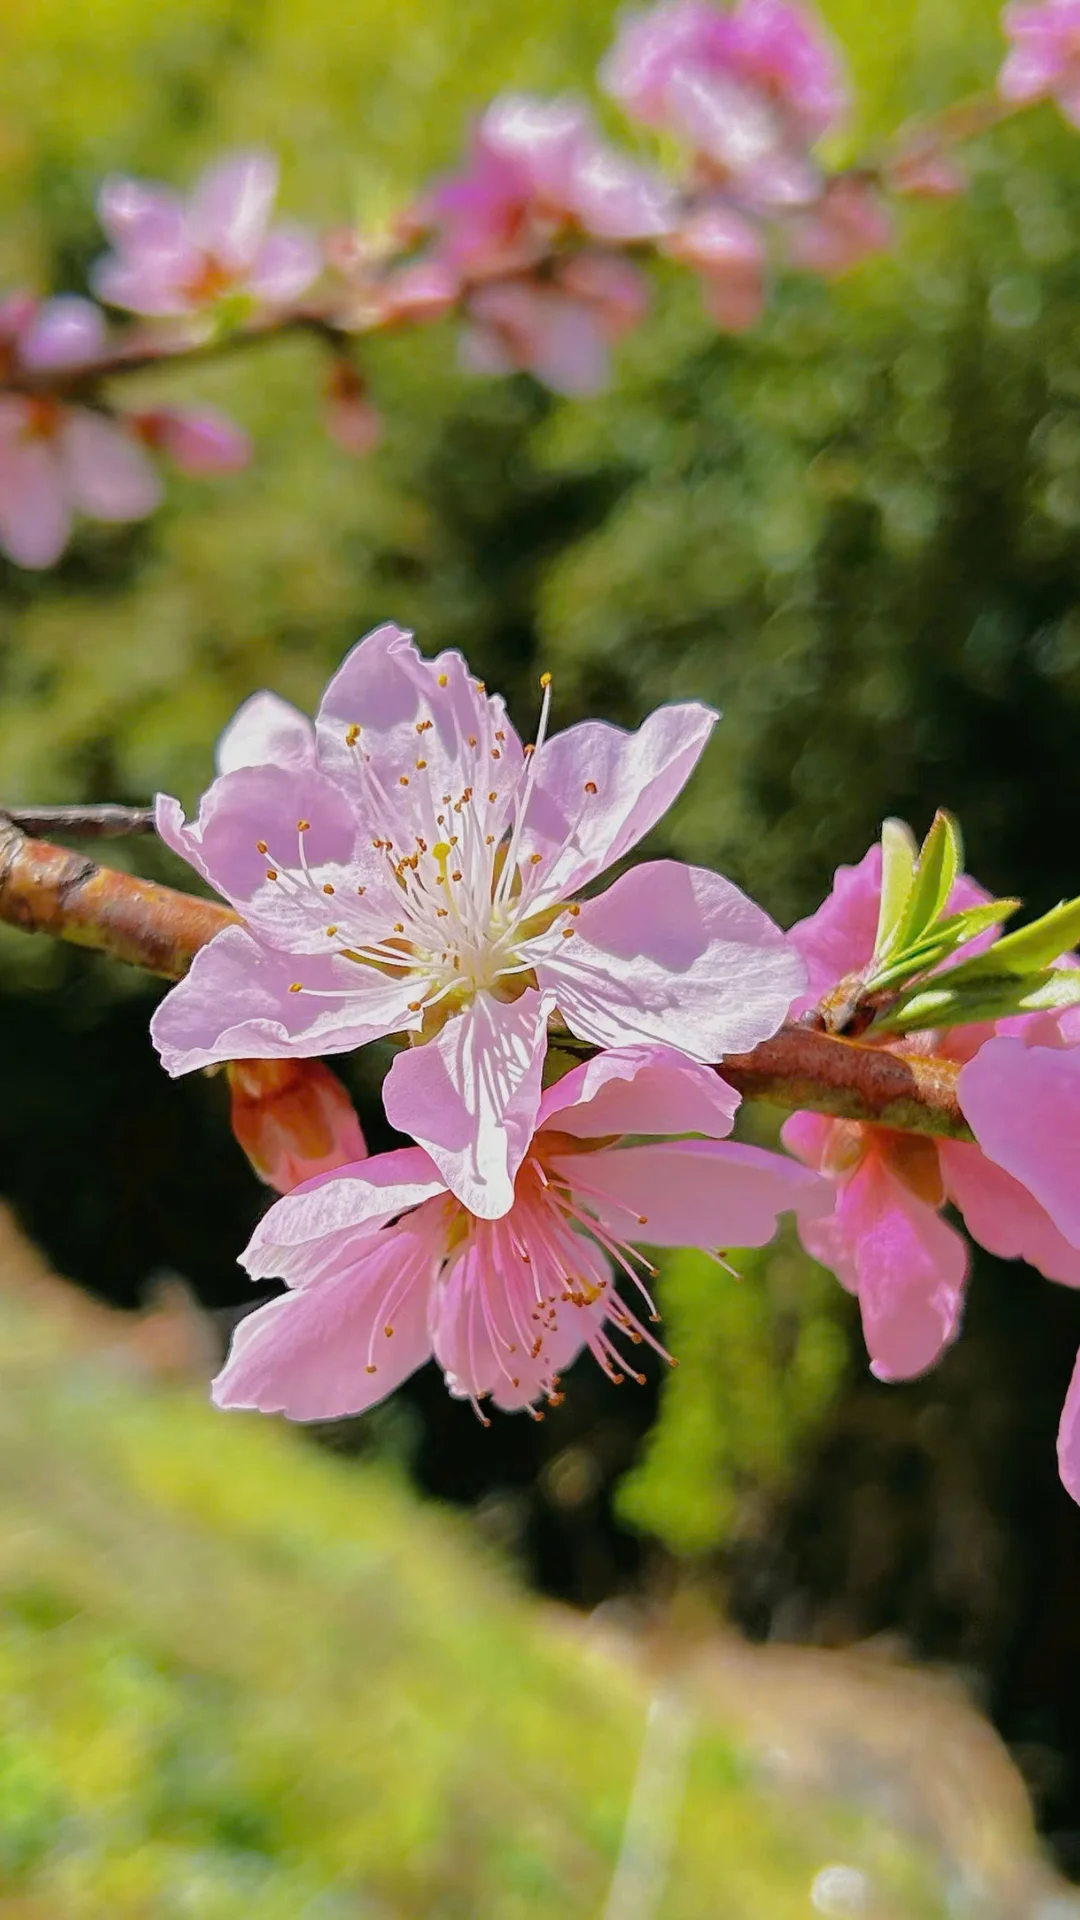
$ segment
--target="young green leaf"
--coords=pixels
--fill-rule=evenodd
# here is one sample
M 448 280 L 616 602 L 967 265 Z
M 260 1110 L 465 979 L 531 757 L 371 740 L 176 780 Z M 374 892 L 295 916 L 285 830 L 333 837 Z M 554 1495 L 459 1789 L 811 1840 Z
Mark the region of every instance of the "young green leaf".
M 921 849 L 909 895 L 894 932 L 893 950 L 897 953 L 919 941 L 944 910 L 962 864 L 963 852 L 959 828 L 950 815 L 939 809 Z
M 864 993 L 883 991 L 930 971 L 963 945 L 1008 920 L 1021 904 L 1018 899 L 1007 899 L 985 903 L 962 911 L 936 923 L 919 941 L 896 954 L 870 975 L 865 984 Z
M 905 910 L 911 892 L 917 856 L 917 845 L 911 830 L 906 823 L 896 818 L 887 818 L 883 823 L 881 836 L 882 858 L 882 882 L 878 925 L 874 951 L 875 956 L 883 956 L 889 951 Z
M 1030 924 L 1002 937 L 986 953 L 959 965 L 955 972 L 961 979 L 982 977 L 988 973 L 1022 975 L 1047 966 L 1080 943 L 1080 898 L 1062 903 Z
M 1080 1003 L 1080 969 L 1044 969 L 1022 977 L 1012 974 L 988 975 L 957 983 L 954 970 L 937 980 L 913 987 L 873 1022 L 869 1031 L 873 1036 L 898 1035 L 922 1029 L 940 1029 L 992 1021 L 1019 1014 L 1058 1010 Z

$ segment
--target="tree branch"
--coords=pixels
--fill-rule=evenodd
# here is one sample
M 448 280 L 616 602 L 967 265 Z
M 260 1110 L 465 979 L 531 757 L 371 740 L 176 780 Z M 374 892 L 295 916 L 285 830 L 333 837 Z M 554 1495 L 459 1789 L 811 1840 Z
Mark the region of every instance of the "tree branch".
M 198 950 L 239 917 L 225 906 L 101 866 L 81 854 L 28 838 L 9 816 L 0 815 L 0 920 L 27 932 L 44 932 L 173 980 L 183 977 Z M 730 1056 L 720 1064 L 723 1075 L 748 1099 L 944 1138 L 972 1139 L 956 1100 L 956 1065 L 946 1059 L 892 1052 L 792 1023 L 748 1054 Z M 559 1034 L 558 1046 L 586 1058 L 596 1049 Z

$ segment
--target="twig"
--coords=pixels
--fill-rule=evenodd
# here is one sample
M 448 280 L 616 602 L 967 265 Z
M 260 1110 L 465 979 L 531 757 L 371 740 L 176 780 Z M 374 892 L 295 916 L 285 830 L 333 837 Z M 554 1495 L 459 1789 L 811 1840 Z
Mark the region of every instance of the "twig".
M 98 865 L 84 855 L 27 837 L 11 817 L 0 814 L 0 920 L 28 932 L 44 932 L 173 980 L 183 976 L 199 949 L 239 916 L 226 906 Z M 972 1139 L 956 1100 L 956 1066 L 946 1059 L 894 1052 L 791 1024 L 747 1054 L 729 1056 L 719 1064 L 725 1078 L 749 1099 L 943 1138 Z M 596 1048 L 559 1033 L 557 1046 L 585 1058 Z
M 82 837 L 109 838 L 148 834 L 154 831 L 154 809 L 128 807 L 111 803 L 102 805 L 39 806 L 0 809 L 0 818 L 5 818 L 28 834 L 69 834 Z

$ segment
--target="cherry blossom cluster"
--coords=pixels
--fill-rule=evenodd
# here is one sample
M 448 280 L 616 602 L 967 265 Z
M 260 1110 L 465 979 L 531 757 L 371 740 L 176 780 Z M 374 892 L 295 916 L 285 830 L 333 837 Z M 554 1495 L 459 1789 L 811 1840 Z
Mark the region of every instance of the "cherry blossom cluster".
M 558 1403 L 564 1371 L 586 1347 L 611 1380 L 636 1375 L 634 1348 L 659 1345 L 647 1247 L 697 1246 L 726 1267 L 729 1250 L 764 1245 L 789 1211 L 806 1248 L 858 1296 L 873 1372 L 884 1381 L 904 1380 L 929 1368 L 960 1329 L 969 1244 L 941 1212 L 950 1203 L 978 1243 L 1066 1285 L 1080 1285 L 1080 928 L 1080 901 L 1006 933 L 1019 902 L 992 899 L 964 873 L 956 823 L 939 814 L 921 850 L 897 821 L 855 868 L 841 868 L 825 905 L 786 934 L 726 878 L 673 860 L 645 860 L 598 886 L 660 819 L 693 772 L 718 716 L 697 702 L 659 708 L 634 733 L 592 720 L 550 734 L 551 682 L 545 674 L 535 741 L 528 743 L 456 651 L 425 659 L 406 632 L 387 624 L 355 646 L 327 688 L 314 723 L 269 692 L 252 696 L 220 739 L 217 776 L 191 821 L 170 796 L 156 801 L 157 831 L 236 912 L 157 1008 L 151 1031 L 168 1073 L 228 1066 L 236 1133 L 265 1180 L 280 1191 L 241 1260 L 255 1280 L 284 1280 L 287 1290 L 243 1319 L 214 1390 L 217 1403 L 319 1420 L 373 1406 L 433 1354 L 453 1395 L 508 1411 Z M 782 1130 L 786 1154 L 730 1140 L 741 1097 L 723 1067 L 792 1022 L 940 1068 L 956 1082 L 957 1138 L 795 1111 Z M 388 1120 L 408 1143 L 370 1159 L 346 1090 L 317 1058 L 392 1039 L 396 1046 L 381 1095 Z M 1062 1420 L 1064 1483 L 1080 1499 L 1080 1374 Z
M 246 433 L 207 406 L 129 407 L 116 397 L 125 374 L 245 346 L 278 330 L 304 329 L 322 343 L 328 357 L 324 405 L 327 427 L 348 452 L 367 453 L 382 427 L 357 358 L 365 335 L 457 316 L 464 365 L 492 376 L 525 370 L 560 395 L 591 396 L 606 383 L 611 346 L 643 319 L 650 298 L 644 266 L 661 257 L 692 269 L 714 324 L 737 333 L 760 319 L 775 275 L 787 269 L 834 277 L 890 245 L 895 196 L 955 194 L 965 184 L 950 149 L 1006 112 L 1052 95 L 1080 123 L 1080 0 L 1007 5 L 1002 19 L 1011 44 L 996 97 L 902 132 L 884 159 L 836 170 L 821 157 L 847 117 L 851 94 L 839 53 L 816 19 L 795 0 L 669 0 L 626 19 L 600 69 L 600 85 L 633 124 L 639 147 L 623 149 L 602 138 L 586 103 L 509 94 L 497 98 L 475 125 L 467 160 L 376 233 L 344 227 L 321 237 L 300 224 L 273 220 L 279 169 L 270 153 L 238 152 L 209 167 L 186 198 L 169 188 L 118 177 L 104 183 L 98 209 L 109 248 L 92 271 L 93 298 L 13 294 L 0 305 L 0 549 L 23 568 L 50 567 L 63 553 L 76 515 L 116 522 L 144 519 L 162 499 L 161 463 L 204 477 L 234 472 L 251 458 Z M 638 148 L 657 135 L 667 164 L 641 159 Z

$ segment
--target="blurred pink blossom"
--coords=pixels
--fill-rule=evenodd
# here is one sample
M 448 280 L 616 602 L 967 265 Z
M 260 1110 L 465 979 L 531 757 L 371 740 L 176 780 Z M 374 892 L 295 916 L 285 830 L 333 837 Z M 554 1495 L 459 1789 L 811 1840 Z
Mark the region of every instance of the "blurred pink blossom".
M 397 1150 L 313 1181 L 270 1208 L 242 1259 L 253 1279 L 284 1278 L 291 1290 L 243 1319 L 213 1393 L 218 1406 L 282 1411 L 295 1420 L 327 1419 L 357 1413 L 377 1403 L 434 1354 L 452 1395 L 512 1412 L 559 1399 L 560 1375 L 586 1347 L 610 1379 L 641 1378 L 615 1342 L 660 1348 L 648 1325 L 657 1317 L 645 1281 L 653 1272 L 637 1246 L 759 1246 L 771 1239 L 782 1210 L 809 1215 L 829 1203 L 824 1182 L 777 1154 L 725 1141 L 740 1097 L 711 1071 L 654 1046 L 606 1053 L 574 1069 L 545 1093 L 516 1178 L 510 1210 L 497 1220 L 478 1217 L 451 1196 L 435 1164 L 420 1147 Z M 673 1134 L 707 1136 L 624 1146 L 618 1137 Z M 637 1312 L 616 1289 L 618 1273 L 638 1295 Z
M 855 174 L 838 174 L 828 181 L 818 202 L 811 208 L 792 216 L 789 258 L 795 267 L 829 278 L 841 276 L 872 255 L 888 250 L 893 239 L 893 227 L 887 207 L 875 181 Z
M 52 566 L 66 547 L 76 513 L 115 523 L 143 518 L 155 509 L 161 498 L 161 485 L 134 432 L 119 417 L 86 406 L 70 405 L 49 396 L 0 390 L 0 546 L 18 565 L 35 570 Z M 94 361 L 107 344 L 104 317 L 91 302 L 67 296 L 43 302 L 18 294 L 0 304 L 0 375 L 66 369 Z
M 760 229 L 731 207 L 715 201 L 685 219 L 664 244 L 670 256 L 698 270 L 707 311 L 720 327 L 729 332 L 742 332 L 753 326 L 760 318 L 765 307 L 767 251 Z
M 439 184 L 417 210 L 419 219 L 437 231 L 438 259 L 463 279 L 472 281 L 502 276 L 532 266 L 548 252 L 554 240 L 576 235 L 620 245 L 653 238 L 665 231 L 671 212 L 671 192 L 660 177 L 602 142 L 585 107 L 572 99 L 544 103 L 523 94 L 496 98 L 476 128 L 468 167 Z
M 99 197 L 100 220 L 115 251 L 100 258 L 92 274 L 95 290 L 106 303 L 151 316 L 184 316 L 211 312 L 225 301 L 243 300 L 258 308 L 287 306 L 307 290 L 321 270 L 322 256 L 316 239 L 307 229 L 294 223 L 269 224 L 278 187 L 278 163 L 270 153 L 255 151 L 235 154 L 204 171 L 187 200 L 168 188 L 119 177 L 106 181 Z
M 543 281 L 526 276 L 486 282 L 472 290 L 465 307 L 467 322 L 461 345 L 462 363 L 472 371 L 500 375 L 519 370 L 528 371 L 555 392 L 580 397 L 596 394 L 606 385 L 609 373 L 609 347 L 641 320 L 648 304 L 648 284 L 632 262 L 592 249 L 562 257 Z
M 687 782 L 716 718 L 698 702 L 658 709 L 635 733 L 587 722 L 547 738 L 550 686 L 546 687 L 536 747 L 524 748 L 499 698 L 488 695 L 456 651 L 425 660 L 402 630 L 387 624 L 354 648 L 326 690 L 315 725 L 269 692 L 242 707 L 218 746 L 220 774 L 189 825 L 177 800 L 158 796 L 159 833 L 238 909 L 244 923 L 219 933 L 157 1010 L 151 1032 L 171 1074 L 233 1058 L 286 1058 L 347 1051 L 391 1033 L 408 1033 L 413 1043 L 395 1056 L 383 1088 L 387 1118 L 427 1149 L 449 1188 L 476 1214 L 495 1219 L 509 1207 L 538 1108 L 550 1017 L 557 1009 L 574 1034 L 600 1047 L 655 1042 L 707 1062 L 776 1032 L 805 976 L 799 954 L 761 910 L 721 876 L 672 861 L 651 861 L 624 872 L 606 891 L 579 904 L 574 895 L 621 859 L 662 815 Z
M 911 1376 L 929 1368 L 958 1332 L 969 1260 L 965 1239 L 939 1216 L 947 1200 L 961 1212 L 971 1237 L 1001 1258 L 1023 1258 L 1051 1279 L 1080 1286 L 1080 1252 L 1018 1168 L 995 1163 L 978 1145 L 928 1138 L 800 1112 L 786 1121 L 781 1138 L 791 1151 L 836 1182 L 832 1216 L 801 1225 L 804 1246 L 858 1296 L 873 1373 L 885 1381 Z M 809 1006 L 871 960 L 877 928 L 881 880 L 881 849 L 875 845 L 856 868 L 840 867 L 831 893 L 818 912 L 792 929 L 790 937 L 806 959 L 810 976 Z M 962 1062 L 961 1089 L 987 1049 L 1000 1045 L 983 1025 L 905 1037 L 899 1045 L 907 1053 L 922 1050 Z M 957 882 L 949 903 L 951 912 L 987 899 L 985 893 L 966 877 Z M 981 1141 L 969 1101 L 961 1091 L 963 1109 Z
M 246 432 L 220 410 L 203 406 L 199 408 L 167 407 L 140 412 L 130 417 L 145 444 L 164 453 L 180 471 L 199 477 L 233 473 L 249 465 L 252 455 L 251 441 Z
M 998 92 L 1009 102 L 1022 104 L 1053 95 L 1066 118 L 1080 128 L 1080 0 L 1015 0 L 1002 11 L 1002 26 L 1012 45 L 998 77 Z
M 833 43 L 806 10 L 785 0 L 741 0 L 730 10 L 722 10 L 703 0 L 672 0 L 626 22 L 600 72 L 603 84 L 628 112 L 651 126 L 673 135 L 694 152 L 707 177 L 734 188 L 746 201 L 763 207 L 802 204 L 814 198 L 816 177 L 805 151 L 842 118 L 849 100 L 846 81 Z

